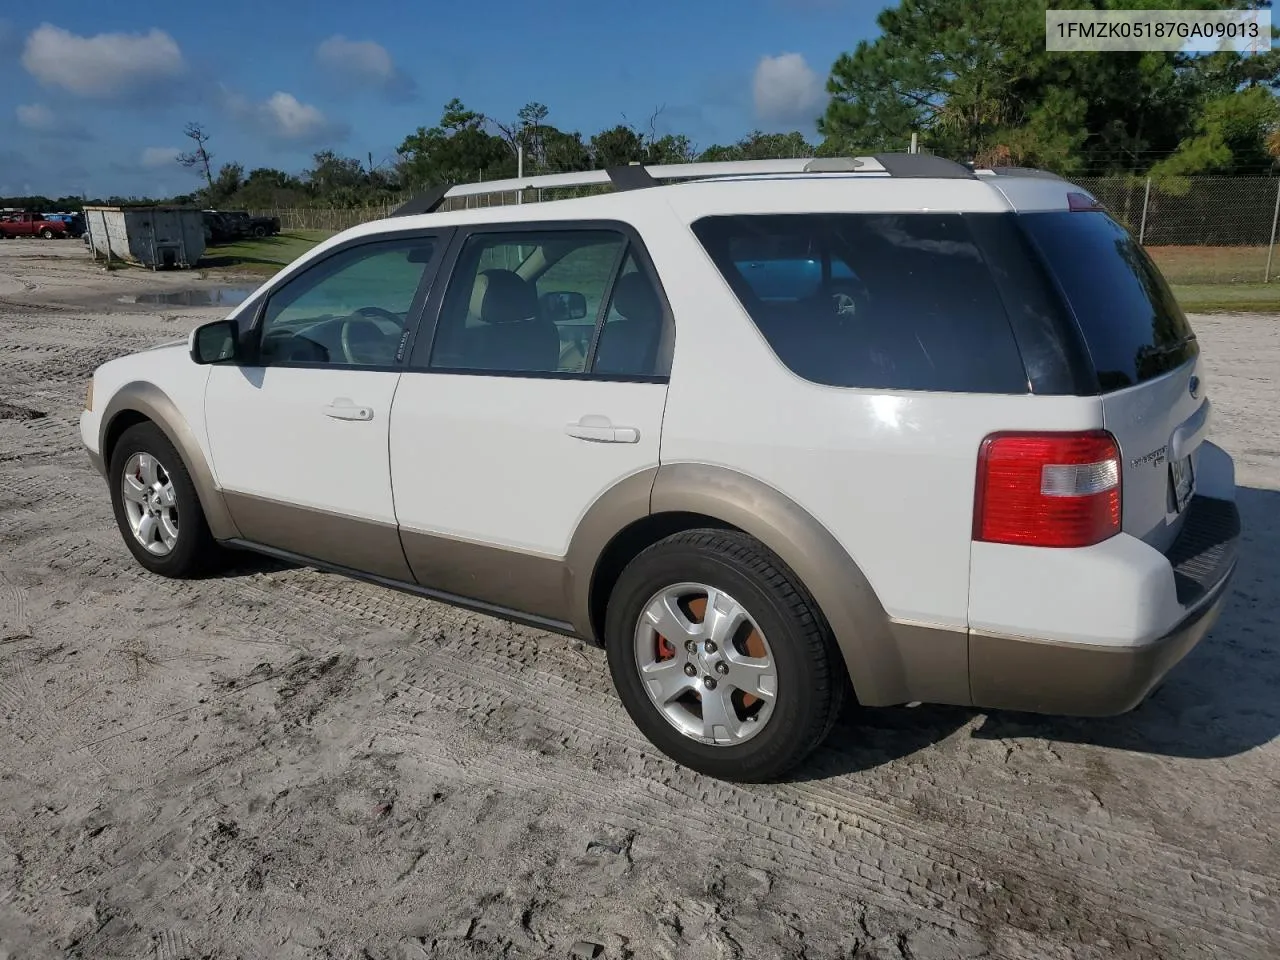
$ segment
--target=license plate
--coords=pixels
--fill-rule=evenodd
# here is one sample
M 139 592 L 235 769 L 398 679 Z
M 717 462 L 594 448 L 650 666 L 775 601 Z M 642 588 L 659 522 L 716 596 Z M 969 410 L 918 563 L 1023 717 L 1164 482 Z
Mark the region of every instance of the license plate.
M 1175 511 L 1180 513 L 1185 509 L 1194 492 L 1194 480 L 1193 469 L 1190 456 L 1170 463 L 1170 475 Z

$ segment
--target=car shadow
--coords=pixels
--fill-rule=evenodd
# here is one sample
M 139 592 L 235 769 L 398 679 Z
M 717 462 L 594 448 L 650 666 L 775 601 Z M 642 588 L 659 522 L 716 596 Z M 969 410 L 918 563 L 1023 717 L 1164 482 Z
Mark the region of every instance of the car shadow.
M 301 565 L 254 551 L 242 549 L 228 549 L 222 561 L 206 575 L 207 579 L 230 579 L 261 574 L 277 573 L 297 568 Z
M 923 704 L 913 707 L 866 708 L 850 703 L 821 747 L 785 778 L 789 782 L 817 781 L 865 771 L 910 756 L 951 736 L 971 721 L 978 712 L 970 708 Z
M 788 780 L 816 780 L 866 770 L 940 742 L 979 717 L 971 737 L 990 740 L 1039 739 L 1190 759 L 1225 758 L 1265 745 L 1280 735 L 1280 492 L 1250 487 L 1236 488 L 1243 529 L 1238 567 L 1218 620 L 1207 635 L 1144 702 L 1131 712 L 1111 718 L 1070 718 L 942 706 L 854 709 L 843 716 L 823 747 Z

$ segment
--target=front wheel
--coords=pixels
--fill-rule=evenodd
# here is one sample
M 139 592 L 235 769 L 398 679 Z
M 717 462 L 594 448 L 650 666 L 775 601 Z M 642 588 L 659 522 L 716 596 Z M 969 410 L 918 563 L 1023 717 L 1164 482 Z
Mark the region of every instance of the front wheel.
M 109 479 L 112 502 L 117 522 L 127 547 L 142 566 L 157 574 L 177 578 L 195 577 L 212 566 L 220 551 L 209 530 L 190 474 L 174 446 L 154 423 L 144 422 L 130 427 L 123 433 L 112 452 Z
M 642 552 L 623 570 L 610 598 L 606 619 L 606 646 L 613 682 L 631 718 L 650 741 L 673 760 L 707 775 L 740 783 L 776 780 L 802 761 L 825 739 L 842 707 L 847 681 L 830 631 L 802 584 L 761 542 L 739 532 L 706 529 L 674 534 Z

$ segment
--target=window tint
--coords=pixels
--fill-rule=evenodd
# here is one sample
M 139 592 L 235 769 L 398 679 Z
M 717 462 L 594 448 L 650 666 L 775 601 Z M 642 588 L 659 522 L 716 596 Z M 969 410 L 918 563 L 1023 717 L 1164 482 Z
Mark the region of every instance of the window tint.
M 1050 271 L 1055 276 L 1083 334 L 1103 391 L 1120 389 L 1167 372 L 1194 356 L 1198 349 L 1191 328 L 1164 279 L 1136 240 L 1109 216 L 1099 211 L 1022 214 L 1018 219 L 1041 252 Z
M 593 371 L 602 374 L 620 376 L 653 376 L 659 371 L 664 322 L 661 301 L 656 289 L 633 255 L 628 255 L 625 265 L 613 288 L 609 307 L 599 338 Z
M 301 362 L 366 365 L 393 364 L 419 284 L 435 252 L 435 241 L 427 238 L 406 238 L 361 245 L 327 258 L 289 281 L 268 298 L 262 326 L 260 360 L 263 364 Z
M 963 216 L 956 214 L 804 214 L 712 217 L 696 222 L 694 231 L 776 354 L 796 374 L 814 382 L 835 386 L 966 392 L 1027 393 L 1027 378 L 999 294 Z
M 549 312 L 562 314 L 556 325 L 562 344 L 560 371 L 565 372 L 583 372 L 585 368 L 602 301 L 615 270 L 622 243 L 616 235 L 605 235 L 609 238 L 603 242 L 589 243 L 573 249 L 543 273 L 535 282 L 540 302 L 548 305 Z M 567 293 L 582 295 L 581 307 L 582 317 L 566 316 L 579 311 L 562 309 L 556 312 L 550 299 Z M 560 302 L 567 303 L 570 298 L 561 297 Z
M 444 299 L 429 365 L 433 368 L 482 370 L 506 372 L 584 373 L 599 310 L 627 240 L 613 231 L 560 230 L 503 234 L 473 234 L 464 244 Z

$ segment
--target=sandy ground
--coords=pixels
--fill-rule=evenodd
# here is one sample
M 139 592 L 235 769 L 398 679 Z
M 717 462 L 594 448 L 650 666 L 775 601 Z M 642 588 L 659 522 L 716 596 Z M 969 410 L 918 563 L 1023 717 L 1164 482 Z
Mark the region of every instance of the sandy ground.
M 636 732 L 613 696 L 602 653 L 567 640 L 326 574 L 251 559 L 221 578 L 183 584 L 151 576 L 131 560 L 111 519 L 106 489 L 81 452 L 75 426 L 88 373 L 104 359 L 182 334 L 219 310 L 122 303 L 138 291 L 199 286 L 192 274 L 99 273 L 77 244 L 0 242 L 0 958 L 234 958 L 607 957 L 1006 958 L 1273 957 L 1280 955 L 1280 665 L 1277 649 L 1280 579 L 1280 322 L 1267 316 L 1194 317 L 1210 365 L 1217 439 L 1236 456 L 1247 539 L 1241 569 L 1220 625 L 1147 703 L 1129 716 L 1103 721 L 1055 720 L 936 707 L 852 712 L 794 784 L 742 788 L 704 779 L 661 758 Z

